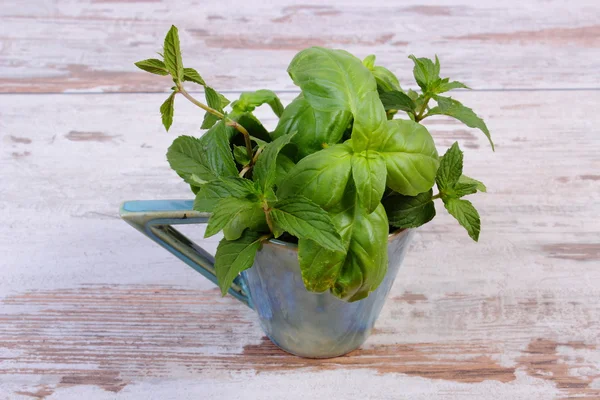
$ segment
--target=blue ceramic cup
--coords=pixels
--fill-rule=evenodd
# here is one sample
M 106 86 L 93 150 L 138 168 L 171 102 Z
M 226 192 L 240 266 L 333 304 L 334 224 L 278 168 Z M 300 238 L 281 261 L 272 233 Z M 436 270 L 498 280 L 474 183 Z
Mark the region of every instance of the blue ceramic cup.
M 368 337 L 381 310 L 396 276 L 412 235 L 413 230 L 402 230 L 390 235 L 388 241 L 389 267 L 385 278 L 381 285 L 365 299 L 350 303 L 339 300 L 328 292 L 320 293 L 309 292 L 304 288 L 297 257 L 297 245 L 273 239 L 265 242 L 257 254 L 253 267 L 243 272 L 234 280 L 229 293 L 258 313 L 261 326 L 272 342 L 285 351 L 302 357 L 317 358 L 327 358 L 339 356 L 358 348 Z M 207 223 L 210 214 L 192 211 L 193 201 L 167 200 L 163 201 L 129 201 L 122 205 L 120 215 L 127 222 L 216 284 L 214 257 L 173 228 L 173 225 Z

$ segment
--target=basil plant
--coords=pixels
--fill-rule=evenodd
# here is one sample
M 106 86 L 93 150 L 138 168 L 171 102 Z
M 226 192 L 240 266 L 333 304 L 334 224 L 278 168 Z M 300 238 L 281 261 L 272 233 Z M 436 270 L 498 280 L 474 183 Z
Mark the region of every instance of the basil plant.
M 390 231 L 421 226 L 435 217 L 434 199 L 441 199 L 446 209 L 467 231 L 476 242 L 480 232 L 480 218 L 473 205 L 462 197 L 486 189 L 482 183 L 462 174 L 463 154 L 456 142 L 443 156 L 439 155 L 431 135 L 421 121 L 432 115 L 446 115 L 482 131 L 491 140 L 486 124 L 469 108 L 442 94 L 456 88 L 467 88 L 464 84 L 440 77 L 440 61 L 410 56 L 414 64 L 414 76 L 421 91 L 403 90 L 394 74 L 384 67 L 375 65 L 375 56 L 369 56 L 362 61 L 346 51 L 312 47 L 299 52 L 290 63 L 287 73 L 302 92 L 285 108 L 275 93 L 269 90 L 242 93 L 238 100 L 231 102 L 207 84 L 197 71 L 183 66 L 177 28 L 173 26 L 165 38 L 162 59 L 149 59 L 135 63 L 138 67 L 153 74 L 170 76 L 174 83 L 171 94 L 159 109 L 166 130 L 172 125 L 175 96 L 181 95 L 205 111 L 201 129 L 208 129 L 202 136 L 178 136 L 168 150 L 167 157 L 171 167 L 188 184 L 195 195 L 194 210 L 212 213 L 206 231 L 206 238 L 222 231 L 224 236 L 217 248 L 215 270 L 223 295 L 241 271 L 251 267 L 262 242 L 273 237 L 297 243 L 300 268 L 306 289 L 313 292 L 329 291 L 340 299 L 351 302 L 365 298 L 382 282 L 387 270 L 387 241 Z M 280 119 L 274 131 L 269 132 L 253 114 L 255 108 L 267 104 Z M 189 84 L 203 85 L 206 101 L 197 100 L 183 87 Z

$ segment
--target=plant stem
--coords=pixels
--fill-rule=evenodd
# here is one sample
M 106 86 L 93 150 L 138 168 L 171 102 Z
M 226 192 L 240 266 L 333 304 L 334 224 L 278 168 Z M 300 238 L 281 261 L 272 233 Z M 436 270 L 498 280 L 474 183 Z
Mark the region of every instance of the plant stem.
M 433 196 L 432 195 L 432 200 L 438 199 L 441 198 L 441 193 L 439 193 L 437 194 Z
M 234 128 L 239 131 L 243 135 L 248 158 L 251 159 L 253 158 L 253 152 L 249 132 L 241 125 L 239 123 L 228 118 L 221 112 L 210 107 L 197 100 L 186 91 L 181 84 L 177 84 L 178 91 L 191 102 L 202 109 L 211 114 L 214 115 L 220 119 L 225 120 L 225 124 Z
M 177 85 L 179 92 L 191 102 L 204 110 L 209 113 L 214 115 L 220 119 L 222 119 L 225 117 L 224 114 L 204 104 L 197 100 L 186 91 L 181 85 Z
M 429 95 L 424 95 L 424 99 L 423 104 L 421 108 L 417 114 L 415 114 L 415 122 L 419 122 L 427 116 L 428 115 L 423 115 L 427 109 L 428 103 L 431 98 Z

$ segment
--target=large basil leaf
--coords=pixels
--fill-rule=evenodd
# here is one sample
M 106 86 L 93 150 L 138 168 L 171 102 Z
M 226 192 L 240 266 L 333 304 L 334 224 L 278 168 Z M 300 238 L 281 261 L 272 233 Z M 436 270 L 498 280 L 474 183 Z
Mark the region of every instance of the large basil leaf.
M 301 94 L 286 107 L 272 136 L 275 139 L 286 134 L 297 132 L 291 142 L 297 145 L 299 158 L 302 158 L 317 151 L 322 150 L 325 145 L 332 145 L 338 143 L 341 139 L 344 132 L 352 118 L 352 114 L 348 111 L 343 110 L 333 111 L 322 111 L 314 109 Z
M 387 122 L 387 128 L 379 151 L 385 161 L 387 169 L 387 186 L 399 193 L 404 195 L 413 196 L 428 190 L 433 186 L 439 162 L 438 155 L 433 139 L 425 127 L 410 120 L 392 120 Z
M 373 213 L 368 214 L 363 207 L 358 206 L 358 200 L 352 183 L 350 182 L 341 202 L 329 211 L 332 216 L 332 221 L 338 230 L 347 249 L 347 253 L 334 252 L 326 249 L 313 241 L 299 240 L 299 261 L 304 282 L 308 291 L 321 292 L 331 288 L 332 294 L 346 301 L 355 301 L 364 298 L 381 283 L 387 271 L 387 237 L 389 230 L 388 222 L 383 206 L 379 205 Z
M 386 164 L 384 159 L 378 152 L 366 150 L 362 152 L 354 154 L 352 158 L 352 175 L 361 204 L 366 208 L 368 213 L 373 212 L 380 203 L 382 197 L 385 190 L 386 182 Z
M 347 255 L 338 277 L 332 289 L 332 294 L 342 299 L 350 302 L 360 300 L 367 297 L 371 291 L 375 290 L 383 280 L 386 274 L 388 265 L 387 248 L 387 238 L 389 230 L 388 220 L 383 206 L 379 205 L 375 211 L 368 215 L 362 207 L 356 207 L 355 209 L 352 233 Z
M 385 111 L 378 97 L 377 84 L 369 69 L 365 67 L 359 59 L 344 51 L 313 47 L 302 51 L 295 56 L 288 68 L 288 72 L 295 83 L 301 87 L 304 96 L 313 108 L 323 111 L 349 111 L 354 117 L 352 136 L 354 149 L 359 151 L 377 146 L 377 140 L 386 119 Z
M 296 195 L 302 195 L 308 198 L 326 210 L 339 203 L 342 198 L 350 176 L 352 154 L 350 146 L 346 144 L 339 144 L 312 154 L 302 159 L 292 169 L 278 188 L 277 195 L 281 199 Z
M 384 67 L 374 65 L 376 59 L 375 55 L 369 55 L 363 60 L 363 64 L 370 70 L 373 75 L 375 79 L 377 84 L 377 88 L 380 93 L 394 90 L 401 91 L 400 83 L 395 75 L 391 71 Z

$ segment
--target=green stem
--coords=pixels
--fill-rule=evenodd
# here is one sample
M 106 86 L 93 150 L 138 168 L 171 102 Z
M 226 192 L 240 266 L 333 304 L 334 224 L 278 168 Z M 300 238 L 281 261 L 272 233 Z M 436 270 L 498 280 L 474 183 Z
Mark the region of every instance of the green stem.
M 226 125 L 233 127 L 237 130 L 243 135 L 246 149 L 249 160 L 253 158 L 253 153 L 250 136 L 249 132 L 241 125 L 239 123 L 228 118 L 224 114 L 219 111 L 208 106 L 199 101 L 192 96 L 185 90 L 181 84 L 177 84 L 178 91 L 191 102 L 202 109 L 211 114 L 222 120 L 225 120 Z
M 432 200 L 438 199 L 441 198 L 441 193 L 439 193 L 437 194 L 433 196 L 432 195 Z
M 424 99 L 423 104 L 421 108 L 417 114 L 415 114 L 415 122 L 419 122 L 427 116 L 427 114 L 423 115 L 425 112 L 427 108 L 429 100 L 431 99 L 431 96 L 427 95 L 424 95 Z

